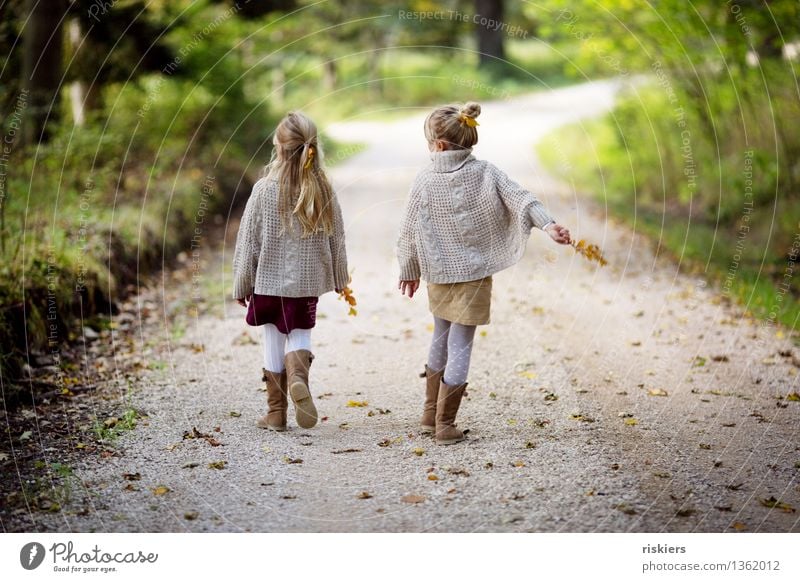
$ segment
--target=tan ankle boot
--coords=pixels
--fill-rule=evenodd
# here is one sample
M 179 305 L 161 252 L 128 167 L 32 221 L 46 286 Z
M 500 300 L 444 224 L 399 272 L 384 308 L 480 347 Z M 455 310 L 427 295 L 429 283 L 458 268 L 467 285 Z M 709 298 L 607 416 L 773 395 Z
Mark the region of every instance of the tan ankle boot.
M 455 420 L 461 401 L 467 387 L 467 383 L 459 385 L 453 386 L 446 384 L 442 378 L 439 389 L 436 412 L 436 418 L 435 437 L 437 445 L 447 445 L 456 443 L 465 439 L 463 432 L 456 427 Z
M 310 392 L 308 380 L 309 370 L 314 355 L 308 350 L 296 350 L 285 355 L 285 364 L 287 379 L 288 393 L 295 405 L 296 411 L 296 420 L 298 425 L 303 428 L 312 428 L 317 422 L 317 412 Z
M 286 431 L 288 401 L 286 389 L 287 379 L 286 372 L 275 373 L 262 368 L 263 373 L 262 380 L 266 383 L 268 406 L 268 414 L 257 421 L 257 427 L 277 431 Z
M 420 376 L 426 378 L 426 391 L 425 396 L 424 409 L 420 424 L 423 432 L 434 432 L 436 429 L 435 423 L 436 419 L 436 412 L 440 383 L 442 379 L 444 371 L 435 372 L 426 365 L 425 372 Z

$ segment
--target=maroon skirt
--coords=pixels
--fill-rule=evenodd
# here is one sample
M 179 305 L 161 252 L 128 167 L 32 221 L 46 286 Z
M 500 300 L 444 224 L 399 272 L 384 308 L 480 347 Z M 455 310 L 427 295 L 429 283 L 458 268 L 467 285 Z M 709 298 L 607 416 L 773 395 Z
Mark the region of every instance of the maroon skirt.
M 307 297 L 295 298 L 253 294 L 247 310 L 246 321 L 250 326 L 259 326 L 273 323 L 282 334 L 287 334 L 296 329 L 312 329 L 315 325 L 318 297 Z

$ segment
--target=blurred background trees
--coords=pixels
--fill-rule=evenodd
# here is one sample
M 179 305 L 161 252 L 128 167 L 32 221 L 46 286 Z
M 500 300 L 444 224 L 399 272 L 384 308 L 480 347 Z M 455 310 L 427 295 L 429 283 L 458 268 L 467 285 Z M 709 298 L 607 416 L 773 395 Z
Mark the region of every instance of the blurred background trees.
M 619 77 L 628 87 L 611 116 L 573 128 L 561 129 L 542 145 L 542 157 L 556 169 L 553 151 L 565 152 L 573 163 L 564 177 L 599 196 L 616 215 L 652 232 L 659 245 L 707 274 L 724 273 L 733 258 L 748 179 L 756 207 L 734 292 L 745 301 L 748 293 L 761 297 L 765 310 L 785 265 L 799 225 L 800 137 L 793 129 L 800 116 L 797 79 L 800 17 L 797 0 L 661 0 L 539 0 L 533 3 L 496 0 L 359 0 L 348 2 L 305 0 L 240 1 L 226 0 L 8 0 L 0 4 L 0 40 L 6 49 L 0 73 L 3 143 L 0 187 L 0 375 L 12 381 L 19 377 L 21 356 L 44 349 L 48 280 L 55 276 L 60 341 L 70 339 L 76 315 L 108 317 L 129 286 L 188 249 L 204 188 L 212 184 L 211 208 L 202 231 L 208 241 L 216 240 L 210 229 L 234 215 L 270 155 L 270 130 L 287 109 L 304 108 L 321 124 L 352 116 L 386 116 L 388 112 L 452 101 L 497 99 L 588 79 Z M 787 322 L 794 312 L 784 307 L 780 317 Z M 692 165 L 687 163 L 686 128 Z

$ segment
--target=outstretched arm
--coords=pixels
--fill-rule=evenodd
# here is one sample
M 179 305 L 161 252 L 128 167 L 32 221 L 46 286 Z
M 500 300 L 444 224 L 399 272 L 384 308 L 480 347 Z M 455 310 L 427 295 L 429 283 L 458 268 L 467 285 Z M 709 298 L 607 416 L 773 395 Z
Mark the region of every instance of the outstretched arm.
M 570 240 L 569 230 L 557 223 L 537 197 L 531 192 L 512 180 L 501 170 L 494 166 L 490 166 L 495 174 L 495 180 L 499 196 L 503 199 L 504 204 L 521 219 L 528 229 L 536 227 L 544 231 L 556 242 L 560 244 L 569 244 Z

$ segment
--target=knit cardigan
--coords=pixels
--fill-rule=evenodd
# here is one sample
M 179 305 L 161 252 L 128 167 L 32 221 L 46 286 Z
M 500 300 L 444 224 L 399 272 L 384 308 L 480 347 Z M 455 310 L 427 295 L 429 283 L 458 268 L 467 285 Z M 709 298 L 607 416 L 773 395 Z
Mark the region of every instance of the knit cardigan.
M 424 280 L 437 284 L 464 282 L 480 279 L 512 266 L 522 257 L 532 227 L 543 228 L 554 221 L 542 204 L 533 194 L 520 186 L 494 165 L 471 155 L 472 149 L 432 152 L 432 164 L 421 171 L 413 183 L 400 231 L 397 249 L 401 280 Z
M 276 179 L 262 178 L 254 186 L 240 223 L 233 260 L 233 297 L 239 299 L 251 294 L 268 295 L 287 297 L 317 297 L 332 290 L 345 288 L 349 281 L 345 244 L 344 228 L 341 209 L 335 194 L 333 200 L 334 218 L 333 231 L 330 236 L 321 231 L 305 237 L 301 237 L 302 229 L 296 217 L 292 215 L 290 226 L 283 233 L 278 208 L 279 187 Z

